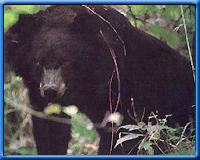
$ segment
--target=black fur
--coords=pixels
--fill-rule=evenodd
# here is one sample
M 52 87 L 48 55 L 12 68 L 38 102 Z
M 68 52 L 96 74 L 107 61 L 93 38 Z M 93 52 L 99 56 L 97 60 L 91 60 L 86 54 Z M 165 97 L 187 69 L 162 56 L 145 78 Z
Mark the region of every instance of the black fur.
M 190 115 L 194 115 L 194 110 L 190 107 L 195 104 L 195 90 L 190 63 L 177 52 L 161 41 L 134 27 L 130 24 L 126 17 L 110 7 L 104 8 L 104 6 L 88 6 L 110 23 L 118 33 L 116 34 L 110 25 L 96 15 L 90 13 L 85 7 L 77 5 L 71 6 L 58 5 L 48 8 L 44 11 L 31 15 L 20 15 L 18 22 L 9 29 L 5 35 L 4 55 L 7 62 L 14 71 L 23 78 L 25 84 L 29 91 L 29 96 L 31 104 L 34 110 L 41 111 L 46 107 L 49 102 L 58 103 L 63 106 L 72 105 L 78 106 L 79 110 L 84 113 L 95 123 L 101 123 L 104 118 L 105 112 L 110 110 L 109 105 L 109 84 L 113 72 L 116 68 L 110 50 L 112 48 L 116 57 L 118 65 L 121 83 L 121 100 L 118 109 L 125 117 L 123 124 L 133 123 L 126 110 L 132 111 L 131 104 L 131 98 L 134 98 L 134 102 L 137 115 L 140 119 L 145 108 L 145 120 L 151 111 L 157 111 L 161 117 L 167 114 L 173 114 L 173 118 L 169 119 L 168 125 L 172 125 L 176 122 L 183 125 L 187 122 Z M 53 154 L 66 154 L 67 146 L 70 139 L 70 126 L 38 118 L 33 116 L 33 130 L 38 154 L 52 155 Z M 62 97 L 54 100 L 49 99 L 41 95 L 40 86 L 44 72 L 44 68 L 49 69 L 57 69 L 61 68 L 61 75 L 65 85 L 66 89 Z M 99 154 L 109 154 L 111 138 L 111 133 L 98 129 L 101 136 L 101 140 L 99 150 Z M 118 90 L 117 73 L 115 70 L 112 86 L 113 111 L 118 97 Z M 123 154 L 119 145 L 116 150 L 114 148 L 112 154 Z M 124 51 L 122 40 L 125 44 L 126 54 Z M 114 145 L 117 137 L 118 136 L 114 135 Z M 131 149 L 125 149 L 125 154 Z M 60 115 L 62 118 L 66 115 Z M 121 37 L 122 41 L 118 38 Z

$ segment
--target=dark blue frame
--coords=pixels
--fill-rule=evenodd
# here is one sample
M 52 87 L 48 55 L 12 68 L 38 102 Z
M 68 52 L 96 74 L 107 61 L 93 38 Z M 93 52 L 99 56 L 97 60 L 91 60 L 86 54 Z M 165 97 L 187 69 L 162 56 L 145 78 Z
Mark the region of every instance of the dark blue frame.
M 170 0 L 166 1 L 156 0 L 151 1 L 145 0 L 133 1 L 135 0 L 103 0 L 99 1 L 89 0 L 73 0 L 65 1 L 59 0 L 55 1 L 51 0 L 36 0 L 32 1 L 26 0 L 17 0 L 19 1 L 11 0 L 5 0 L 0 2 L 0 11 L 1 23 L 0 28 L 1 32 L 0 53 L 1 58 L 0 59 L 0 67 L 1 79 L 0 77 L 1 90 L 0 103 L 1 101 L 0 127 L 1 125 L 0 132 L 0 159 L 78 159 L 76 158 L 85 159 L 103 159 L 107 158 L 112 159 L 141 159 L 145 158 L 152 159 L 165 159 L 169 158 L 186 159 L 194 159 L 199 157 L 199 102 L 198 98 L 199 92 L 199 58 L 199 27 L 199 1 L 191 0 Z M 80 156 L 3 156 L 3 101 L 3 36 L 4 32 L 3 25 L 3 14 L 4 16 L 3 9 L 3 5 L 6 4 L 41 4 L 39 5 L 46 4 L 196 4 L 196 98 L 196 152 L 196 156 L 133 156 Z

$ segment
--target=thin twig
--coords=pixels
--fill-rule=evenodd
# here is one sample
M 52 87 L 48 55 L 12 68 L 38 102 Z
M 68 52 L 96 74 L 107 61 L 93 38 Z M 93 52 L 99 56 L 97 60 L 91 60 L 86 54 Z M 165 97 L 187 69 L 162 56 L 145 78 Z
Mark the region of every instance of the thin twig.
M 112 114 L 112 101 L 111 94 L 112 90 L 111 92 L 112 88 L 111 86 L 113 78 L 115 70 L 113 70 L 112 75 L 110 79 L 109 86 L 109 95 L 110 107 L 110 111 Z M 111 154 L 113 145 L 113 133 L 114 135 L 113 128 L 113 121 L 111 121 L 112 128 L 111 139 L 110 152 L 109 154 Z
M 113 60 L 115 64 L 116 71 L 118 83 L 118 97 L 117 102 L 114 113 L 117 111 L 120 101 L 121 93 L 120 88 L 121 90 L 120 82 L 120 78 L 119 71 L 117 63 L 115 53 L 114 55 L 114 51 L 111 47 L 110 50 L 110 51 L 113 58 Z
M 154 143 L 161 152 L 161 153 L 165 155 L 165 153 L 156 142 L 154 139 Z
M 45 113 L 33 110 L 34 109 L 29 108 L 25 105 L 21 103 L 17 102 L 16 101 L 6 97 L 4 97 L 4 102 L 9 105 L 20 111 L 23 111 L 31 115 L 39 118 L 48 120 L 60 123 L 71 125 L 71 121 L 70 118 L 62 118 L 50 115 L 46 115 Z M 101 123 L 95 123 L 93 124 L 95 128 L 101 128 L 108 132 L 110 132 L 111 128 L 111 127 L 104 126 L 106 127 L 104 127 L 103 128 Z M 77 124 L 80 124 L 79 120 L 78 122 L 77 120 Z M 113 131 L 114 133 L 114 130 Z
M 113 59 L 115 65 L 116 75 L 117 73 L 118 87 L 118 97 L 117 102 L 114 113 L 117 111 L 120 101 L 121 94 L 120 89 L 121 88 L 120 83 L 120 78 L 118 66 L 116 59 L 116 57 L 114 53 L 114 50 L 111 48 L 110 47 L 107 42 L 101 30 L 100 31 L 100 32 L 104 40 L 108 46 Z
M 96 15 L 110 26 L 120 40 L 123 46 L 123 50 L 125 57 L 126 55 L 126 50 L 124 42 L 119 35 L 116 30 L 112 25 L 110 22 L 105 19 L 100 15 L 94 11 L 86 5 L 81 5 L 91 12 Z
M 175 26 L 177 26 L 177 24 L 181 18 L 182 17 L 182 13 L 175 21 L 174 27 Z M 184 10 L 183 13 L 185 14 L 187 10 L 189 7 L 188 5 Z
M 109 44 L 108 46 L 113 59 L 115 65 L 116 75 L 117 73 L 118 88 L 118 95 L 117 104 L 116 104 L 114 113 L 117 111 L 120 101 L 121 94 L 120 89 L 121 88 L 120 83 L 120 79 L 118 67 L 115 54 L 114 55 L 114 51 L 113 49 L 109 47 Z M 111 85 L 114 74 L 114 70 L 113 72 L 110 80 L 110 90 L 109 88 L 110 92 L 109 94 L 110 104 L 110 112 L 113 113 L 112 110 L 111 95 Z M 113 127 L 113 122 L 111 122 L 112 126 L 112 133 L 111 137 L 112 136 L 110 149 L 110 153 L 111 155 L 113 144 L 113 136 L 114 132 Z M 100 32 L 103 38 L 106 43 L 107 44 L 108 44 L 102 32 L 102 30 L 100 30 Z
M 192 69 L 193 73 L 194 83 L 195 81 L 195 68 L 193 62 L 192 54 L 191 54 L 189 42 L 187 34 L 187 30 L 184 16 L 183 9 L 182 5 L 180 5 L 181 9 L 182 18 L 184 26 L 185 33 L 187 46 L 188 48 L 189 55 Z
M 135 26 L 137 29 L 137 22 L 138 18 L 133 14 L 132 9 L 130 5 L 127 5 L 128 9 L 129 8 L 128 12 L 133 19 L 134 19 Z
M 113 145 L 114 135 L 114 131 L 113 127 L 114 129 L 113 121 L 111 121 L 112 128 L 111 139 L 110 152 L 109 154 L 111 155 Z
M 109 83 L 109 95 L 110 109 L 110 113 L 114 113 L 112 111 L 112 86 L 111 86 L 114 75 L 115 70 L 113 70 Z
M 70 119 L 66 118 L 62 118 L 53 116 L 48 116 L 44 113 L 42 112 L 36 111 L 27 107 L 21 103 L 17 103 L 17 102 L 10 99 L 6 97 L 4 97 L 4 99 L 5 103 L 21 111 L 21 110 L 36 117 L 43 119 L 45 119 L 61 123 L 67 124 L 71 124 L 71 123 Z

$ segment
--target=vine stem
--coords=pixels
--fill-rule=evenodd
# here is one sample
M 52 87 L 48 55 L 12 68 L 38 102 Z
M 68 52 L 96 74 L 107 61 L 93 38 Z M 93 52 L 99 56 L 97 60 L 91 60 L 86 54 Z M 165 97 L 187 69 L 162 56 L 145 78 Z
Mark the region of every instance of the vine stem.
M 89 7 L 86 5 L 81 5 L 84 7 L 89 11 L 98 16 L 98 17 L 109 25 L 115 33 L 121 42 L 123 46 L 123 50 L 125 57 L 126 55 L 126 50 L 124 42 L 117 32 L 115 28 L 114 28 L 110 22 L 105 19 L 100 15 L 93 10 Z
M 24 111 L 26 113 L 39 118 L 48 120 L 60 123 L 71 125 L 71 119 L 69 118 L 61 118 L 56 116 L 50 115 L 46 115 L 45 113 L 31 109 L 31 106 L 28 105 L 28 107 L 25 105 L 21 103 L 23 102 L 18 102 L 17 100 L 11 99 L 7 97 L 4 97 L 4 102 L 9 105 L 18 110 L 19 111 Z M 114 129 L 113 128 L 105 126 L 105 128 L 103 125 L 103 128 L 101 123 L 93 123 L 94 126 L 97 130 L 97 128 L 101 128 L 105 130 L 106 131 L 110 132 L 110 129 Z M 80 125 L 82 124 L 78 121 L 75 122 Z
M 184 28 L 186 39 L 187 46 L 189 54 L 191 65 L 193 73 L 194 83 L 195 81 L 195 68 L 193 62 L 193 60 L 191 52 L 188 38 L 186 25 L 184 16 L 183 9 L 182 5 L 180 5 L 182 17 L 183 22 L 184 26 Z

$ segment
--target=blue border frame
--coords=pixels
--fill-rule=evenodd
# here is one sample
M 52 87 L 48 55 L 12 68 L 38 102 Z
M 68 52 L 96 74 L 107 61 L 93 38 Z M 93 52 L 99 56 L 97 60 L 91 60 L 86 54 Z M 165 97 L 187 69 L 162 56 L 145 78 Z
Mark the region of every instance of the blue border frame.
M 4 68 L 3 61 L 3 20 L 2 22 L 3 18 L 2 19 L 3 15 L 3 6 L 1 3 L 0 8 L 0 17 L 2 18 L 0 28 L 0 32 L 1 30 L 0 35 L 1 35 L 0 37 L 1 41 L 0 46 L 0 65 L 1 63 L 0 68 L 0 89 L 1 87 L 0 93 L 1 97 L 0 95 L 0 101 L 1 103 L 0 108 L 1 106 L 0 113 L 0 127 L 1 125 L 0 132 L 0 140 L 2 143 L 0 143 L 0 151 L 1 155 L 0 156 L 3 156 L 3 117 L 4 117 L 3 110 L 3 66 Z
M 158 0 L 152 0 L 154 1 L 148 0 L 129 0 L 123 0 L 125 1 L 119 0 L 85 0 L 60 0 L 56 1 L 52 0 L 42 0 L 44 1 L 38 0 L 34 0 L 30 1 L 26 0 L 1 0 L 1 3 L 4 4 L 197 4 L 199 3 L 198 0 L 164 0 L 166 1 Z
M 2 76 L 1 75 L 0 81 L 2 85 L 1 86 L 1 92 L 0 102 L 2 102 L 0 118 L 1 129 L 0 136 L 0 159 L 38 159 L 36 158 L 43 159 L 75 159 L 79 158 L 86 159 L 101 159 L 105 158 L 116 159 L 141 159 L 145 158 L 162 159 L 172 158 L 185 159 L 194 159 L 199 157 L 199 128 L 198 124 L 199 120 L 198 114 L 199 116 L 199 100 L 196 98 L 196 156 L 163 156 L 130 156 L 3 156 L 3 33 L 3 4 L 57 4 L 90 4 L 196 4 L 196 97 L 199 95 L 199 72 L 198 74 L 199 68 L 199 48 L 198 44 L 199 40 L 199 1 L 197 0 L 170 0 L 166 1 L 156 0 L 151 1 L 149 0 L 142 0 L 138 1 L 128 0 L 120 1 L 122 0 L 100 0 L 96 1 L 92 0 L 68 0 L 70 1 L 59 0 L 55 1 L 51 0 L 42 0 L 44 1 L 38 0 L 31 1 L 25 0 L 16 1 L 14 0 L 1 0 L 0 3 L 0 16 L 2 19 L 0 27 L 1 33 L 0 31 L 1 36 L 0 51 L 1 55 L 0 62 L 0 72 Z
M 199 156 L 199 124 L 198 124 L 200 119 L 199 118 L 199 99 L 197 98 L 199 95 L 199 48 L 198 43 L 199 45 L 198 41 L 199 43 L 199 2 L 198 2 L 196 10 L 196 148 L 198 158 Z

